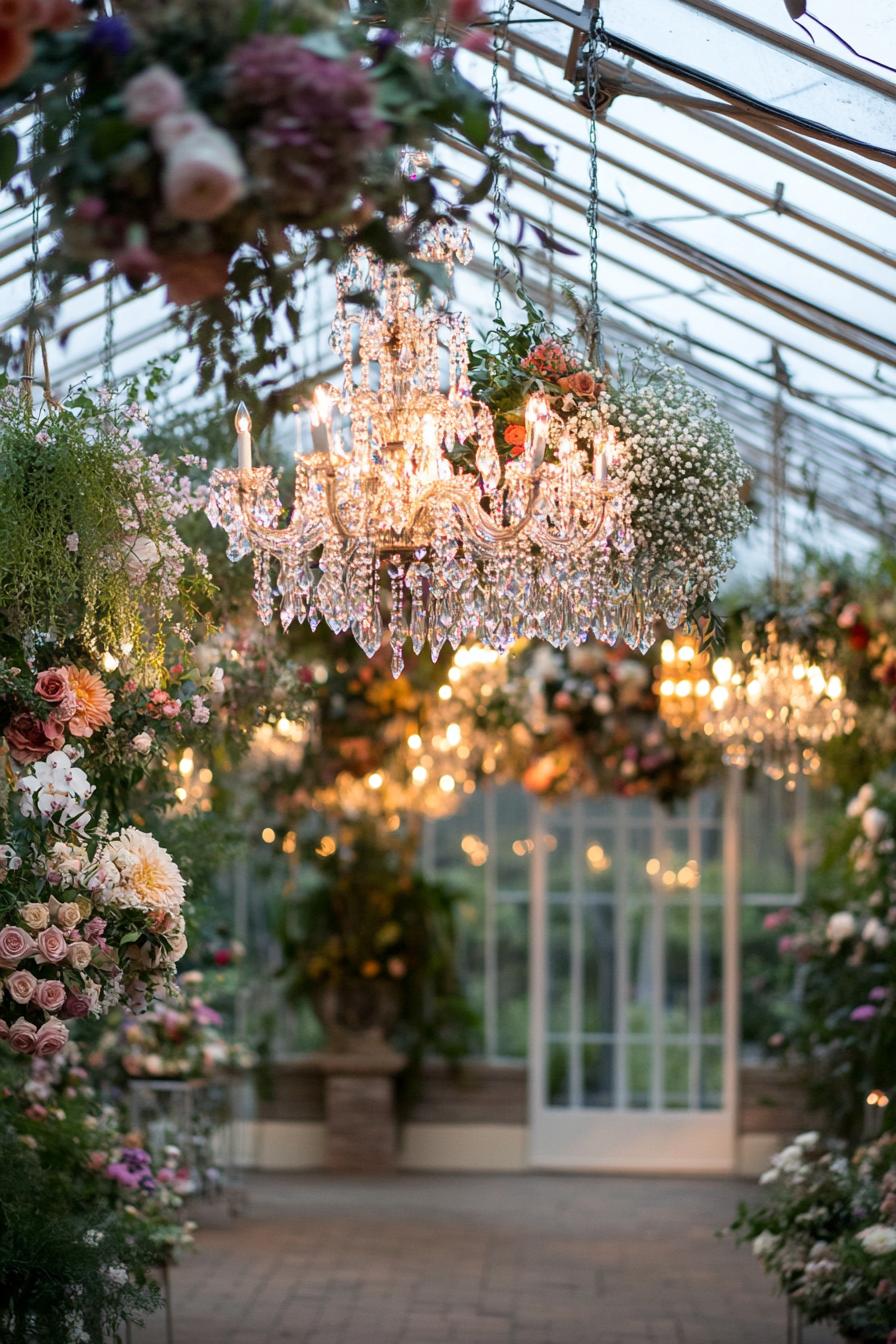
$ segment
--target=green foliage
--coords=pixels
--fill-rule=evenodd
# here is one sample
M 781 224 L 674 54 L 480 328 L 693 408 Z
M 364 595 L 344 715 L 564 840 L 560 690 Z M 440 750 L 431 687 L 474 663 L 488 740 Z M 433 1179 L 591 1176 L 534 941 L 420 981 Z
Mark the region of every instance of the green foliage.
M 142 453 L 134 436 L 139 414 L 133 406 L 79 389 L 62 404 L 45 405 L 36 413 L 27 394 L 0 378 L 0 605 L 7 634 L 31 647 L 75 638 L 96 657 L 104 651 L 131 651 L 135 662 L 159 663 L 164 652 L 165 625 L 177 615 L 190 622 L 210 592 L 200 560 L 180 543 L 174 525 L 186 508 L 172 473 L 160 471 L 151 458 Z
M 0 1063 L 4 1087 L 0 1107 L 0 1336 L 10 1344 L 101 1344 L 115 1337 L 125 1320 L 136 1321 L 158 1304 L 159 1292 L 149 1274 L 158 1257 L 151 1228 L 126 1212 L 111 1181 L 90 1169 L 89 1156 L 98 1136 L 84 1121 L 94 1108 L 81 1100 L 66 1098 L 63 1109 L 54 1106 L 44 1118 L 31 1120 L 24 1110 L 21 1088 L 24 1063 Z

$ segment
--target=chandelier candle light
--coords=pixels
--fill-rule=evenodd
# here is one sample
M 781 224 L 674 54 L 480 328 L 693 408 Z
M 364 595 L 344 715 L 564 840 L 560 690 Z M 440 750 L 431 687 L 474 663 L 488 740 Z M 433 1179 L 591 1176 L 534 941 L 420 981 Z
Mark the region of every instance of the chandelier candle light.
M 503 464 L 496 449 L 490 409 L 472 396 L 467 364 L 468 326 L 466 315 L 418 294 L 410 274 L 358 248 L 337 275 L 337 307 L 330 340 L 344 362 L 342 385 L 317 387 L 310 405 L 311 453 L 297 453 L 294 505 L 289 523 L 280 527 L 281 502 L 270 467 L 252 467 L 250 416 L 242 403 L 236 413 L 238 467 L 213 473 L 208 515 L 228 531 L 232 561 L 254 552 L 256 601 L 262 621 L 271 621 L 274 607 L 271 562 L 276 559 L 281 624 L 307 620 L 313 630 L 322 618 L 337 633 L 349 629 L 369 657 L 379 649 L 387 628 L 395 676 L 400 674 L 407 641 L 417 654 L 428 640 L 434 661 L 446 640 L 456 649 L 468 637 L 504 652 L 518 637 L 543 638 L 560 647 L 589 637 L 612 638 L 632 597 L 625 561 L 631 550 L 624 493 L 612 476 L 616 437 L 610 424 L 598 424 L 589 445 L 564 435 L 548 461 L 545 456 L 552 413 L 544 397 L 532 396 L 525 415 L 525 441 L 518 457 Z M 430 232 L 420 255 L 451 270 L 471 257 L 469 231 L 444 222 Z M 348 311 L 349 296 L 363 290 L 375 296 L 373 307 Z M 442 391 L 441 342 L 446 351 L 447 391 Z M 353 356 L 356 334 L 360 376 L 354 377 Z M 636 620 L 635 642 L 644 637 L 644 621 Z

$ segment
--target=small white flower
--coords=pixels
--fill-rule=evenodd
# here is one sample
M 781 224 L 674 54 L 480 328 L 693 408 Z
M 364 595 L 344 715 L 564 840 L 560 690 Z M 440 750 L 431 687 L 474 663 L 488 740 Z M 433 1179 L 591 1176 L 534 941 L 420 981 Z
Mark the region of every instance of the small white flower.
M 863 833 L 873 842 L 879 841 L 883 836 L 888 826 L 889 820 L 887 813 L 878 807 L 868 807 L 862 816 L 861 823 Z
M 896 1251 L 896 1228 L 880 1224 L 874 1224 L 859 1231 L 856 1235 L 857 1240 L 865 1251 L 871 1255 L 887 1255 Z
M 841 911 L 831 915 L 827 923 L 826 934 L 829 941 L 837 946 L 845 940 L 856 935 L 856 920 L 853 914 L 847 911 Z

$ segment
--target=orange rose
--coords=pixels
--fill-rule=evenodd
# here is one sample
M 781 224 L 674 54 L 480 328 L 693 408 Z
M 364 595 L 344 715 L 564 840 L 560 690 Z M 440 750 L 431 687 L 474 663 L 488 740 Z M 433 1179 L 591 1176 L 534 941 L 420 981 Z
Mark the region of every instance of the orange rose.
M 597 385 L 594 376 L 584 371 L 580 371 L 558 380 L 558 384 L 562 389 L 582 398 L 593 399 Z
M 525 444 L 526 436 L 525 426 L 521 424 L 509 424 L 504 432 L 504 440 L 507 445 L 513 447 L 522 446 Z

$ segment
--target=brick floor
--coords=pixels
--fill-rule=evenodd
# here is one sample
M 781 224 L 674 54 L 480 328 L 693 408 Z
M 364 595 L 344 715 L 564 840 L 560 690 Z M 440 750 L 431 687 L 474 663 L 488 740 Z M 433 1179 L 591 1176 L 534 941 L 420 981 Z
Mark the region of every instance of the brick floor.
M 221 1208 L 205 1214 L 196 1252 L 172 1271 L 175 1344 L 535 1344 L 785 1344 L 785 1311 L 747 1251 L 716 1235 L 751 1184 L 711 1179 L 557 1176 L 403 1175 L 380 1178 L 264 1174 L 250 1177 L 246 1214 L 229 1221 Z M 165 1344 L 162 1314 L 132 1333 L 133 1344 Z M 805 1329 L 804 1344 L 832 1344 L 834 1336 L 820 1329 Z

